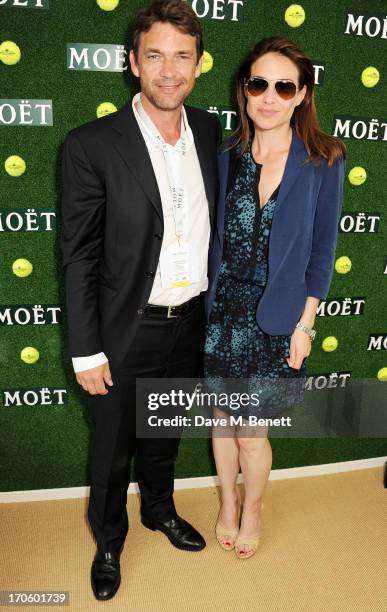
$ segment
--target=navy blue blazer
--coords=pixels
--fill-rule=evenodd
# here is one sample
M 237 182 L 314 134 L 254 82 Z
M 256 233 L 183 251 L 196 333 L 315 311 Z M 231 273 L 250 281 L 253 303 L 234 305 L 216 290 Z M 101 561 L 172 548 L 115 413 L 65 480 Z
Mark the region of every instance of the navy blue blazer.
M 342 204 L 343 185 L 345 172 L 345 161 L 337 162 L 329 168 L 325 160 L 318 166 L 312 163 L 304 164 L 308 154 L 302 141 L 293 130 L 292 140 L 273 216 L 268 251 L 268 273 L 267 284 L 257 306 L 256 319 L 262 330 L 271 335 L 292 334 L 304 308 L 307 295 L 325 299 L 328 293 L 333 271 L 338 228 Z M 217 284 L 222 258 L 227 188 L 230 157 L 229 151 L 222 152 L 218 158 L 220 186 L 216 230 L 209 254 L 209 287 L 205 297 L 206 316 L 208 322 L 215 297 Z

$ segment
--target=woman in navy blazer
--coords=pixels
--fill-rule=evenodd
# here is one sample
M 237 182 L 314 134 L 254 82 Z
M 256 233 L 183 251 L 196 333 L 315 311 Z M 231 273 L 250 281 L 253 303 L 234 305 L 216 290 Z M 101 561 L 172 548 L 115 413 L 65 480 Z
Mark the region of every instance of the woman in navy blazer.
M 237 83 L 240 125 L 219 156 L 220 193 L 216 231 L 209 259 L 209 288 L 205 299 L 208 325 L 205 352 L 205 375 L 208 380 L 220 378 L 253 378 L 261 375 L 276 379 L 303 377 L 314 334 L 313 326 L 319 301 L 326 298 L 332 277 L 345 169 L 345 147 L 338 139 L 319 130 L 313 96 L 314 74 L 312 63 L 295 44 L 284 38 L 272 37 L 257 44 L 238 70 Z M 226 551 L 234 548 L 238 558 L 247 558 L 253 555 L 258 545 L 262 496 L 271 470 L 272 455 L 266 427 L 247 438 L 244 430 L 228 418 L 231 435 L 213 433 L 213 448 L 221 489 L 221 505 L 216 530 L 218 542 Z M 244 477 L 245 493 L 242 515 L 236 481 L 240 466 Z M 214 415 L 225 417 L 233 411 L 215 408 Z M 250 413 L 244 411 L 244 426 Z

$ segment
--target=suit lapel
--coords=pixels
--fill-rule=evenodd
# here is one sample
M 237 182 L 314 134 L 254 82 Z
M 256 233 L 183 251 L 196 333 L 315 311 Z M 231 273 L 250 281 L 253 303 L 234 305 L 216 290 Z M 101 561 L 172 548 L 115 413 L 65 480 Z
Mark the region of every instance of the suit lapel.
M 120 137 L 114 138 L 113 144 L 142 188 L 154 207 L 161 220 L 163 221 L 163 215 L 161 199 L 155 174 L 153 168 L 149 153 L 136 120 L 134 116 L 131 102 L 127 102 L 115 115 L 112 123 L 115 131 Z
M 213 217 L 215 205 L 215 188 L 216 184 L 214 172 L 215 169 L 213 161 L 210 157 L 210 152 L 203 142 L 206 135 L 203 131 L 203 125 L 199 122 L 197 118 L 191 111 L 190 107 L 185 107 L 188 121 L 193 133 L 195 145 L 199 161 L 205 189 L 206 196 L 208 203 L 211 227 L 213 227 Z
M 274 213 L 275 215 L 285 200 L 288 193 L 297 178 L 305 160 L 307 155 L 303 142 L 297 135 L 294 129 L 293 130 L 292 140 L 279 191 Z
M 163 219 L 162 204 L 158 187 L 151 160 L 144 140 L 133 113 L 131 100 L 112 116 L 112 125 L 115 132 L 119 137 L 113 139 L 113 144 L 148 197 L 162 221 Z M 204 140 L 207 136 L 203 131 L 203 127 L 191 111 L 190 107 L 186 107 L 187 117 L 192 130 L 204 183 L 206 195 L 208 201 L 210 218 L 212 226 L 215 201 L 215 189 L 216 185 L 215 168 L 213 168 L 213 162 L 210 157 L 210 150 L 204 145 Z

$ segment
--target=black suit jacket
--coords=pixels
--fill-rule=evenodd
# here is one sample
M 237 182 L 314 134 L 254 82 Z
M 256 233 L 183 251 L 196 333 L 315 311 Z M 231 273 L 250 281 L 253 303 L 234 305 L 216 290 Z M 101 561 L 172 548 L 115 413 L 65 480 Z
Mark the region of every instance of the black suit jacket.
M 146 145 L 133 113 L 131 102 L 127 102 L 118 112 L 82 125 L 70 131 L 65 140 L 62 161 L 62 212 L 61 245 L 65 278 L 70 353 L 72 357 L 87 356 L 104 351 L 112 366 L 119 366 L 129 348 L 140 319 L 141 310 L 148 301 L 158 263 L 163 235 L 163 211 L 158 186 Z M 221 133 L 217 117 L 204 111 L 186 105 L 187 118 L 192 130 L 203 177 L 209 208 L 211 227 L 213 231 L 215 216 L 215 204 L 218 195 L 217 154 Z

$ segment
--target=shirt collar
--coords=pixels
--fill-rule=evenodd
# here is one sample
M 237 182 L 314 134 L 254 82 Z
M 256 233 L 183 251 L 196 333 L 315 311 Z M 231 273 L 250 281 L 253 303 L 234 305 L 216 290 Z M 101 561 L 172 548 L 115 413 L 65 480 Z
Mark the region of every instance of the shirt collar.
M 164 144 L 164 140 L 159 131 L 141 104 L 141 91 L 133 97 L 132 106 L 134 114 L 143 135 L 147 140 L 149 148 L 153 151 L 160 149 L 160 145 L 157 141 L 158 139 Z M 194 141 L 193 134 L 188 122 L 185 108 L 182 105 L 181 120 L 181 129 L 180 138 L 174 146 L 165 143 L 171 150 L 180 151 L 182 140 L 185 139 L 185 149 L 186 151 L 193 145 Z

